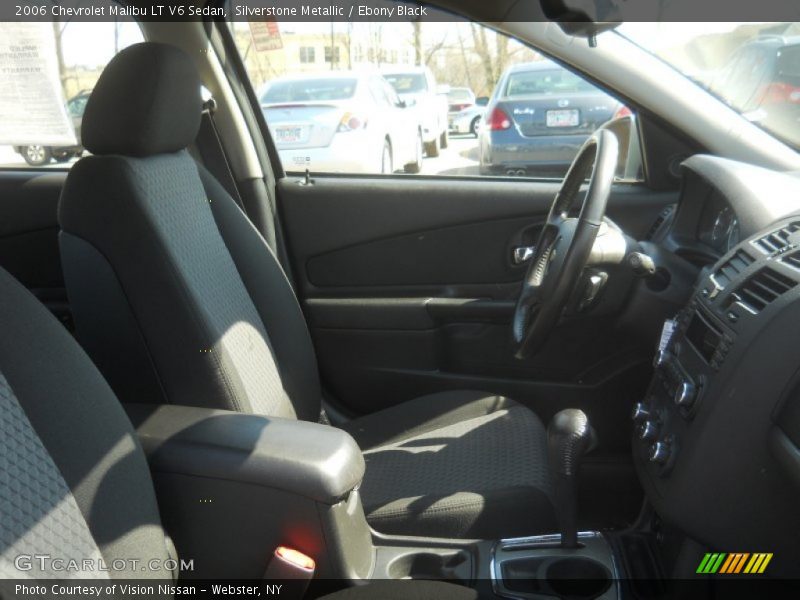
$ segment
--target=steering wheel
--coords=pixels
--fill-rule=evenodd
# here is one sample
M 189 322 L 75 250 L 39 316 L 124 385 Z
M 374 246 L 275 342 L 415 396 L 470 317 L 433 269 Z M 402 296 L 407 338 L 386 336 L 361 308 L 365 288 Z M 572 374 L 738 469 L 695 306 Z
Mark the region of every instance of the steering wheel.
M 588 260 L 604 218 L 607 203 L 616 170 L 618 155 L 618 144 L 616 136 L 608 130 L 600 130 L 593 133 L 583 145 L 569 168 L 561 188 L 555 197 L 546 221 L 542 228 L 517 301 L 512 326 L 516 357 L 522 358 L 536 354 L 558 322 Z M 582 186 L 588 174 L 588 187 L 577 218 L 570 217 Z

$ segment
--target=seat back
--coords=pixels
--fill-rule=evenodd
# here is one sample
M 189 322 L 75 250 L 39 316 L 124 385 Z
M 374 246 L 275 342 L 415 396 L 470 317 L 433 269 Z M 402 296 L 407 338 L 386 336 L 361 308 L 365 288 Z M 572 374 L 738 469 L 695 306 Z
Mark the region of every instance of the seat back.
M 321 406 L 317 368 L 309 333 L 293 291 L 273 253 L 224 189 L 186 151 L 198 132 L 201 110 L 200 81 L 191 59 L 179 49 L 165 44 L 146 43 L 126 48 L 109 63 L 89 99 L 83 121 L 83 144 L 94 154 L 79 161 L 69 173 L 59 205 L 60 245 L 67 289 L 79 339 L 124 402 L 161 402 L 227 409 L 264 415 L 317 420 Z
M 61 324 L 28 291 L 0 268 L 0 460 L 0 578 L 172 578 L 172 572 L 160 567 L 169 566 L 170 551 L 161 523 L 152 482 L 144 454 L 128 420 L 109 386 Z M 49 556 L 52 560 L 40 560 L 37 556 Z M 143 563 L 153 567 L 142 571 Z

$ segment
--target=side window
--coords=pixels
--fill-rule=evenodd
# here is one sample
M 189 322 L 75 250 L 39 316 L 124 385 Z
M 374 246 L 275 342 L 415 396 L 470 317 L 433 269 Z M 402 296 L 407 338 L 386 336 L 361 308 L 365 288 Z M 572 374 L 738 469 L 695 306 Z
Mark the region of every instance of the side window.
M 402 101 L 397 93 L 393 87 L 385 80 L 380 80 L 382 88 L 387 98 L 390 105 L 397 107 L 401 106 Z
M 301 63 L 306 64 L 313 64 L 315 61 L 315 48 L 312 46 L 301 46 L 299 49 L 299 59 Z
M 615 123 L 615 133 L 627 138 L 627 148 L 634 148 L 635 118 L 624 104 L 597 86 L 518 41 L 476 23 L 452 22 L 375 22 L 230 22 L 234 38 L 256 91 L 286 86 L 311 90 L 322 80 L 342 91 L 352 90 L 352 95 L 338 94 L 335 102 L 316 93 L 261 97 L 261 107 L 286 172 L 383 173 L 388 162 L 381 159 L 389 145 L 392 172 L 437 175 L 561 178 L 587 137 L 599 127 L 615 119 L 625 119 L 624 127 Z M 638 179 L 642 169 L 638 146 L 626 156 L 622 177 Z M 420 163 L 420 136 L 425 153 Z
M 0 23 L 0 53 L 5 57 L 3 67 L 7 87 L 0 94 L 0 113 L 3 117 L 0 127 L 0 168 L 67 168 L 86 152 L 81 143 L 81 126 L 86 103 L 103 69 L 115 54 L 128 45 L 143 41 L 141 31 L 135 22 L 94 22 L 64 21 L 52 23 L 32 23 L 10 22 Z
M 371 77 L 369 83 L 370 93 L 377 105 L 386 108 L 392 106 L 393 103 L 387 89 L 384 85 L 385 82 L 380 77 Z

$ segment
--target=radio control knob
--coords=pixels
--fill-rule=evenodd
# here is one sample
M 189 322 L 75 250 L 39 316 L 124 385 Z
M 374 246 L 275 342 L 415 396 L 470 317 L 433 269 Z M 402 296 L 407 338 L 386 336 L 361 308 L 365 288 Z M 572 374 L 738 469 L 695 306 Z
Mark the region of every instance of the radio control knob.
M 631 415 L 632 420 L 637 423 L 642 421 L 650 417 L 650 412 L 647 408 L 643 403 L 639 402 L 634 405 Z
M 639 430 L 639 438 L 643 441 L 647 442 L 655 440 L 658 434 L 658 426 L 655 421 L 647 420 L 640 425 Z
M 673 397 L 675 404 L 679 406 L 679 407 L 688 408 L 694 403 L 696 396 L 696 387 L 692 382 L 684 380 L 677 387 Z
M 650 448 L 649 461 L 663 466 L 669 459 L 671 454 L 671 450 L 669 446 L 666 442 L 659 441 L 652 444 Z

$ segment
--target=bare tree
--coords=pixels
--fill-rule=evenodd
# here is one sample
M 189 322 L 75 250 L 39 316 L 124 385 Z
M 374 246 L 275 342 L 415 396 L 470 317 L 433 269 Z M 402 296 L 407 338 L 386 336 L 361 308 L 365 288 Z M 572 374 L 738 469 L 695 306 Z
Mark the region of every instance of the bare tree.
M 483 67 L 486 87 L 491 89 L 509 63 L 509 38 L 505 36 L 494 33 L 495 41 L 493 50 L 487 35 L 487 29 L 472 22 L 471 27 L 474 49 L 478 56 Z
M 422 24 L 419 20 L 412 21 L 413 31 L 413 44 L 415 56 L 415 65 L 419 66 L 423 65 Z
M 68 82 L 70 78 L 66 65 L 63 50 L 63 34 L 69 24 L 69 20 L 62 22 L 56 17 L 52 23 L 53 34 L 54 38 L 57 62 L 59 71 L 59 75 L 63 90 L 65 95 L 69 95 L 68 90 Z
M 353 66 L 352 56 L 353 50 L 352 38 L 353 26 L 352 22 L 348 21 L 346 31 L 345 40 L 345 44 L 347 51 L 347 58 L 348 64 L 347 68 L 351 70 Z
M 462 34 L 462 28 L 459 26 L 457 30 L 460 54 L 462 62 L 462 67 L 465 74 L 468 87 L 474 90 L 475 86 L 472 75 L 472 69 L 470 68 L 470 64 L 467 58 L 467 55 Z
M 430 62 L 439 51 L 446 47 L 447 37 L 447 33 L 443 34 L 440 40 L 426 45 L 424 40 L 422 22 L 418 20 L 412 21 L 413 30 L 412 45 L 413 43 L 415 58 L 415 65 L 420 66 L 429 66 Z
M 518 43 L 512 43 L 511 38 L 489 30 L 483 26 L 470 23 L 473 43 L 473 50 L 480 61 L 484 73 L 485 83 L 485 89 L 491 91 L 503 72 L 510 64 L 525 60 L 536 60 L 541 59 L 541 55 Z M 494 36 L 493 44 L 489 36 Z

